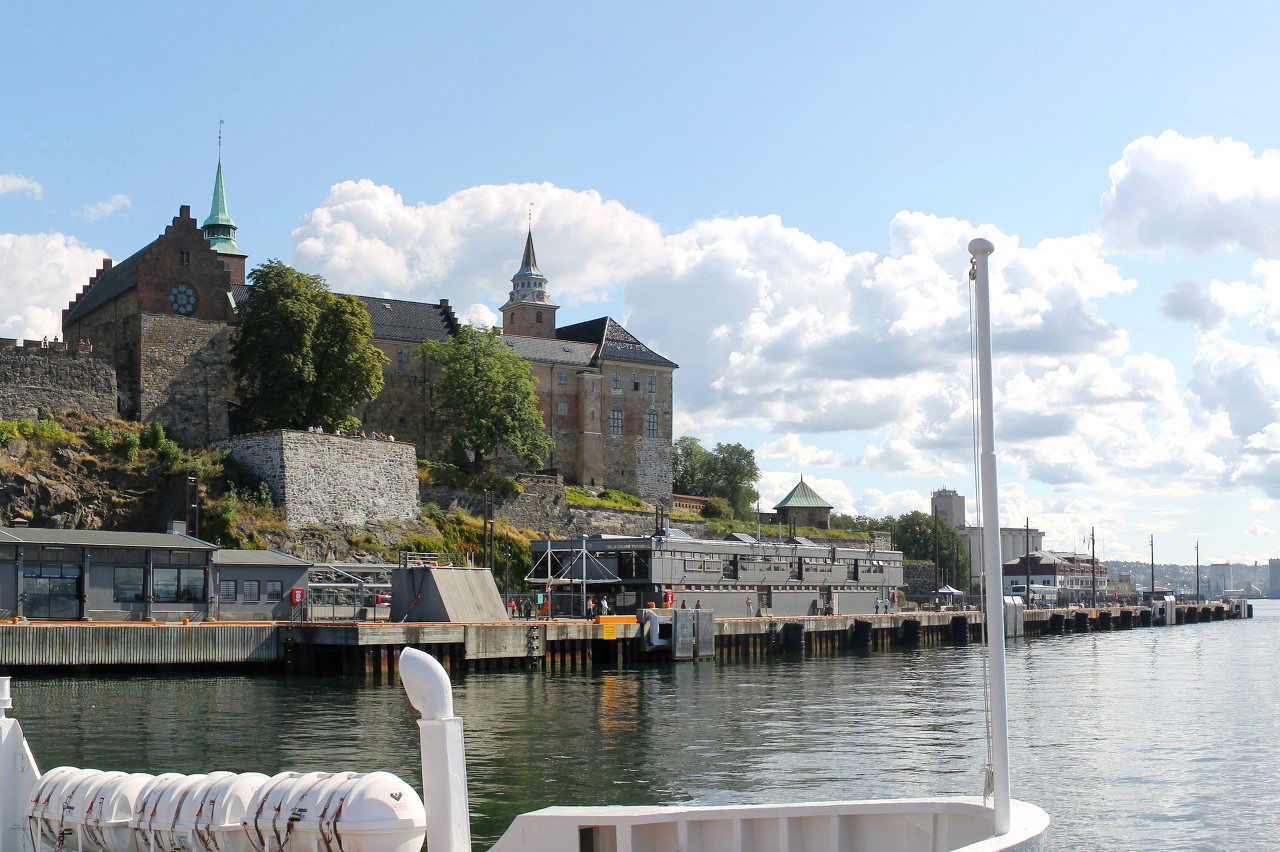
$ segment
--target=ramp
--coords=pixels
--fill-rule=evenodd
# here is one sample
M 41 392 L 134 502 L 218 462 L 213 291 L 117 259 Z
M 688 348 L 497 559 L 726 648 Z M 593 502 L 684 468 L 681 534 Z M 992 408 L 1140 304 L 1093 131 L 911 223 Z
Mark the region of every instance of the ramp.
M 426 588 L 420 604 L 421 620 L 436 622 L 491 622 L 508 621 L 508 615 L 491 573 L 488 569 L 437 567 L 427 569 Z

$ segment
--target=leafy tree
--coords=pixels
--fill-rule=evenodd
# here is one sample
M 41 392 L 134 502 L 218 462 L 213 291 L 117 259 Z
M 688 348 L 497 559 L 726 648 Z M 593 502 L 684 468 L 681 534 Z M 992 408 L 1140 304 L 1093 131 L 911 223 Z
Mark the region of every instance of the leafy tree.
M 708 475 L 713 459 L 711 453 L 702 446 L 696 437 L 686 435 L 676 440 L 673 447 L 673 492 L 681 494 L 705 496 L 707 487 Z
M 912 511 L 895 519 L 885 518 L 893 524 L 895 545 L 903 554 L 905 559 L 933 562 L 935 553 L 935 518 L 930 514 L 920 511 Z M 941 582 L 946 582 L 964 591 L 969 586 L 969 566 L 967 548 L 959 533 L 946 521 L 940 518 L 936 521 L 937 549 Z
M 344 429 L 353 425 L 350 411 L 355 405 L 375 398 L 384 386 L 381 365 L 386 359 L 371 342 L 371 321 L 361 302 L 353 296 L 332 294 L 322 276 L 302 274 L 278 260 L 269 260 L 250 272 L 251 285 L 246 303 L 240 307 L 239 327 L 231 351 L 242 424 L 249 429 L 322 427 L 328 429 Z
M 753 451 L 738 443 L 728 444 L 717 444 L 712 453 L 713 459 L 710 474 L 711 495 L 722 497 L 728 501 L 738 519 L 751 516 L 758 493 L 752 486 L 759 479 L 760 473 Z
M 529 364 L 504 343 L 498 329 L 482 330 L 467 326 L 445 341 L 423 341 L 418 353 L 439 366 L 438 377 L 428 384 L 438 410 L 437 430 L 449 443 L 460 465 L 478 473 L 483 470 L 485 459 L 504 448 L 532 467 L 540 466 L 552 451 L 552 442 L 538 408 L 532 373 Z
M 750 516 L 758 495 L 753 486 L 760 476 L 753 451 L 739 443 L 717 444 L 713 451 L 706 450 L 694 436 L 682 436 L 673 446 L 673 490 L 678 493 L 709 497 L 719 497 L 728 502 L 733 517 L 744 518 Z

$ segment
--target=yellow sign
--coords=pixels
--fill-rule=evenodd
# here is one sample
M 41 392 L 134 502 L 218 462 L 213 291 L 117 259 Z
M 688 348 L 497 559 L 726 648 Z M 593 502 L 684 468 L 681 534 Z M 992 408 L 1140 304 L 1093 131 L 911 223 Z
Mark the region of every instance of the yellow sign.
M 603 639 L 608 640 L 617 640 L 617 626 L 614 624 L 606 624 L 602 625 L 603 631 Z

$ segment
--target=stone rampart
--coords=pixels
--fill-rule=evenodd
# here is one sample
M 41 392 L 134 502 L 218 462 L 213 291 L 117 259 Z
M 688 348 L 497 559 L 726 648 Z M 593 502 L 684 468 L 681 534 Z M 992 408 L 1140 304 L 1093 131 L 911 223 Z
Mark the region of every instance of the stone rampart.
M 283 506 L 290 527 L 323 526 L 348 526 L 414 520 L 419 517 L 417 470 L 414 446 L 409 443 L 384 441 L 284 430 L 237 436 L 218 442 L 236 460 L 255 471 L 268 485 L 276 501 Z
M 95 417 L 111 417 L 117 415 L 117 389 L 115 373 L 109 360 L 103 356 L 94 354 L 91 347 L 68 347 L 64 342 L 44 345 L 43 341 L 27 341 L 25 346 L 17 346 L 14 339 L 0 338 L 0 419 L 40 418 L 57 411 L 81 411 Z
M 599 534 L 613 535 L 646 536 L 654 532 L 655 518 L 651 511 L 572 507 L 565 500 L 563 483 L 551 476 L 521 477 L 524 493 L 510 497 L 498 496 L 495 511 L 496 517 L 517 528 L 533 530 L 559 538 Z M 483 494 L 473 492 L 426 486 L 421 491 L 420 498 L 425 502 L 434 502 L 447 512 L 459 507 L 478 516 L 483 512 Z M 678 520 L 671 524 L 694 537 L 706 536 L 706 522 Z

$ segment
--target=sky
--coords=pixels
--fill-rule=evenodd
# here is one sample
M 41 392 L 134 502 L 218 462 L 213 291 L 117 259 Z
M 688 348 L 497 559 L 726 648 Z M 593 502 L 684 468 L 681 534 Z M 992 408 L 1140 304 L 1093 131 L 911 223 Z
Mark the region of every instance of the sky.
M 1044 530 L 1047 549 L 1082 550 L 1093 530 L 1099 558 L 1194 562 L 1261 562 L 1280 556 L 1280 210 L 1280 7 L 1251 3 L 838 3 L 224 4 L 211 7 L 28 3 L 7 10 L 0 97 L 0 337 L 59 335 L 61 311 L 107 256 L 119 261 L 150 242 L 187 203 L 202 220 L 209 206 L 221 131 L 228 206 L 251 265 L 274 257 L 326 278 L 335 291 L 450 302 L 468 322 L 495 323 L 530 227 L 563 325 L 608 314 L 675 363 L 675 435 L 752 447 L 763 472 L 758 487 L 766 510 L 803 478 L 841 512 L 879 517 L 929 507 L 929 494 L 943 486 L 963 493 L 975 524 L 967 242 L 991 239 L 1000 522 Z

